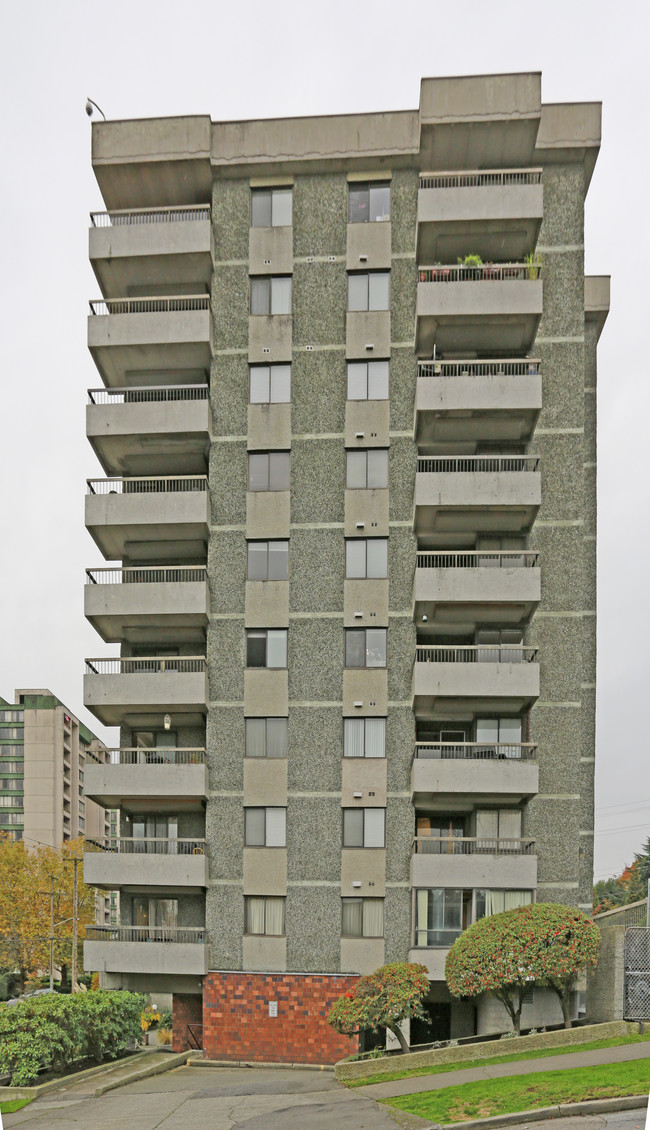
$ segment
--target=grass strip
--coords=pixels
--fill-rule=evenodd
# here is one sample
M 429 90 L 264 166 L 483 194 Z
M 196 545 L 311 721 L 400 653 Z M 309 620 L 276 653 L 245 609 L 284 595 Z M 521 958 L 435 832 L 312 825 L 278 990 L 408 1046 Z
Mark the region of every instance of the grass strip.
M 414 1077 L 425 1076 L 463 1070 L 474 1067 L 516 1062 L 547 1057 L 631 1044 L 642 1043 L 650 1040 L 650 1034 L 614 1038 L 581 1044 L 565 1045 L 521 1052 L 508 1055 L 497 1056 L 486 1059 L 466 1060 L 452 1063 L 424 1066 L 384 1073 L 379 1073 L 363 1078 L 342 1081 L 348 1088 L 353 1088 Z
M 7 1114 L 16 1112 L 33 1101 L 31 1098 L 24 1098 L 22 1099 L 13 1100 L 2 1102 L 0 1104 L 0 1114 Z
M 525 1076 L 511 1076 L 501 1079 L 483 1080 L 430 1092 L 382 1100 L 385 1104 L 406 1112 L 444 1124 L 452 1123 L 561 1104 L 647 1093 L 650 1083 L 650 1057 L 641 1060 L 565 1070 L 556 1070 Z

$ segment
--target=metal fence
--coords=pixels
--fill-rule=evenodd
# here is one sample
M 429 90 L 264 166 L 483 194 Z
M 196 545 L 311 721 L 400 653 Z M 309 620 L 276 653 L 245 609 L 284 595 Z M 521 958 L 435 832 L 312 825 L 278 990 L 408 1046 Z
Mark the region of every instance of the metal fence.
M 419 176 L 419 187 L 425 189 L 432 189 L 524 185 L 533 185 L 542 183 L 542 168 L 530 168 L 528 169 L 471 171 L 465 172 L 424 173 Z
M 90 675 L 137 674 L 144 673 L 162 674 L 171 672 L 184 674 L 193 673 L 204 673 L 207 669 L 207 663 L 205 657 L 185 657 L 171 656 L 169 657 L 140 657 L 126 658 L 120 657 L 105 659 L 85 659 L 86 674 Z
M 540 460 L 538 456 L 528 455 L 520 456 L 453 456 L 417 457 L 417 473 L 472 473 L 535 472 L 539 470 Z
M 426 645 L 416 645 L 416 662 L 441 663 L 479 663 L 492 662 L 511 663 L 534 662 L 537 658 L 538 648 L 520 645 L 497 644 L 491 645 L 430 646 Z
M 474 266 L 455 265 L 443 265 L 418 268 L 418 278 L 420 283 L 476 282 L 481 281 L 524 281 L 538 279 L 541 275 L 542 269 L 541 264 L 513 263 L 511 264 L 486 264 Z
M 91 226 L 98 228 L 152 224 L 187 222 L 206 220 L 210 220 L 211 215 L 210 206 L 200 205 L 198 206 L 174 207 L 150 209 L 106 211 L 90 213 Z
M 624 1020 L 632 1021 L 650 1020 L 650 927 L 633 926 L 627 928 L 625 932 L 624 958 L 625 966 Z
M 414 754 L 415 759 L 440 760 L 535 760 L 537 756 L 538 743 L 495 743 L 461 742 L 450 743 L 436 742 L 416 742 Z
M 432 552 L 417 552 L 417 565 L 418 569 L 497 568 L 537 567 L 539 563 L 539 551 L 491 551 L 478 550 L 474 551 Z
M 185 944 L 207 944 L 207 930 L 203 927 L 188 927 L 182 928 L 162 926 L 119 926 L 98 925 L 86 927 L 85 936 L 87 941 L 114 942 L 155 942 Z
M 209 487 L 207 476 L 186 476 L 110 478 L 87 479 L 87 493 L 96 495 L 119 494 L 149 494 L 208 491 Z
M 527 376 L 536 375 L 540 372 L 541 360 L 529 358 L 520 360 L 452 361 L 427 361 L 419 362 L 417 371 L 418 377 L 443 377 L 447 378 L 460 377 L 511 376 Z
M 139 314 L 199 311 L 207 311 L 210 307 L 210 299 L 208 294 L 201 295 L 133 298 L 103 299 L 89 300 L 91 314 L 95 316 L 101 316 L 121 314 Z
M 106 748 L 107 763 L 113 765 L 189 765 L 205 763 L 205 748 L 193 748 L 128 748 Z
M 206 850 L 207 843 L 206 839 L 182 839 L 166 837 L 129 838 L 121 837 L 92 838 L 87 841 L 107 852 L 123 854 L 204 855 Z
M 619 907 L 594 915 L 594 921 L 599 927 L 614 926 L 647 926 L 648 900 L 644 899 L 639 901 Z
M 88 403 L 92 405 L 117 405 L 133 403 L 156 403 L 206 401 L 209 397 L 209 388 L 207 384 L 140 387 L 88 389 Z
M 418 836 L 413 839 L 414 850 L 417 854 L 452 855 L 529 855 L 534 854 L 536 840 L 519 838 L 515 839 L 485 838 L 450 836 L 439 837 L 431 836 Z
M 204 566 L 175 567 L 138 567 L 86 569 L 87 583 L 98 585 L 139 584 L 170 584 L 207 582 L 208 577 L 207 570 Z

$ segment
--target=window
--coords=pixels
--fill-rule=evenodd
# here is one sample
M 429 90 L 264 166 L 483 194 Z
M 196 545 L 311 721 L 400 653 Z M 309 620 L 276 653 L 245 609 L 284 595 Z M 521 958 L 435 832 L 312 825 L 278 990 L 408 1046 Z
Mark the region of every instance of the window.
M 265 758 L 283 758 L 287 756 L 288 739 L 287 734 L 287 717 L 262 717 L 260 718 L 246 718 L 245 723 L 246 727 L 245 752 L 246 757 Z
M 23 722 L 24 718 L 24 714 L 22 710 L 0 710 L 0 722 Z M 2 732 L 0 732 L 0 736 L 2 736 Z
M 355 362 L 348 362 L 347 369 L 347 400 L 383 400 L 388 398 L 389 374 L 389 361 Z
M 286 315 L 291 314 L 291 285 L 292 281 L 290 276 L 273 276 L 269 277 L 251 278 L 251 290 L 250 311 L 251 315 Z
M 247 575 L 249 580 L 261 581 L 274 580 L 288 580 L 288 561 L 289 541 L 282 541 L 249 541 L 247 546 L 248 554 L 248 562 Z
M 464 893 L 462 889 L 421 889 L 416 891 L 416 915 L 415 940 L 418 947 L 450 946 L 463 930 L 463 909 Z
M 344 718 L 344 757 L 365 758 L 383 758 L 386 754 L 386 718 Z
M 385 810 L 381 808 L 343 809 L 343 848 L 383 848 L 385 844 Z
M 518 907 L 531 904 L 533 900 L 533 892 L 529 890 L 502 890 L 476 889 L 475 894 L 475 920 Z
M 521 755 L 522 729 L 522 719 L 515 717 L 493 719 L 476 719 L 476 742 L 484 744 L 486 748 L 483 752 L 501 757 L 517 758 Z
M 178 923 L 178 899 L 171 899 L 151 898 L 138 896 L 133 898 L 133 925 L 143 927 L 176 928 Z M 114 905 L 112 898 L 110 903 Z
M 247 630 L 246 635 L 246 667 L 251 668 L 287 668 L 287 629 L 277 630 Z
M 19 792 L 24 792 L 24 780 L 22 776 L 18 777 L 0 777 L 0 790 Z M 8 771 L 6 766 L 2 765 L 0 769 Z M 3 798 L 6 800 L 10 800 L 12 798 Z
M 251 227 L 260 227 L 292 226 L 292 191 L 290 187 L 274 189 L 268 188 L 251 189 Z
M 477 662 L 498 662 L 505 663 L 522 662 L 523 658 L 522 649 L 523 635 L 520 630 L 513 629 L 493 630 L 483 629 L 476 632 L 477 656 Z
M 390 284 L 389 286 L 390 272 L 384 271 L 382 272 L 358 273 L 348 274 L 348 311 L 389 311 Z
M 264 366 L 250 366 L 249 373 L 249 400 L 250 404 L 259 403 L 290 403 L 291 379 L 291 364 L 277 364 Z
M 245 919 L 244 934 L 251 935 L 283 936 L 285 932 L 285 909 L 286 899 L 282 897 L 270 897 L 246 896 L 245 901 Z
M 387 629 L 346 629 L 345 634 L 345 666 L 349 668 L 381 668 L 386 667 L 386 645 Z
M 24 761 L 0 761 L 0 772 L 9 773 L 16 773 L 23 774 L 24 770 Z
M 7 726 L 0 728 L 0 740 L 13 739 L 23 739 L 24 735 L 24 731 L 23 727 Z
M 245 846 L 286 847 L 286 809 L 278 807 L 249 807 L 244 809 L 245 819 Z
M 476 835 L 477 839 L 500 840 L 519 840 L 521 836 L 521 811 L 517 809 L 496 809 L 492 810 L 476 810 Z
M 365 450 L 347 450 L 346 455 L 346 488 L 351 489 L 383 489 L 388 487 L 388 449 L 367 449 Z
M 132 744 L 137 752 L 134 756 L 139 764 L 153 764 L 176 763 L 176 752 L 178 745 L 178 736 L 176 731 L 132 731 Z M 119 757 L 119 751 L 115 754 Z
M 20 790 L 20 795 L 8 796 L 0 795 L 0 807 L 16 809 L 15 808 L 23 808 L 24 795 L 23 793 L 24 785 L 23 781 L 21 778 L 19 782 Z M 2 784 L 0 780 L 0 788 L 6 788 L 7 786 Z
M 374 222 L 390 220 L 390 182 L 350 183 L 349 192 L 348 223 Z
M 383 899 L 377 898 L 342 898 L 342 916 L 341 933 L 343 937 L 361 938 L 382 937 L 384 932 L 383 913 Z
M 281 491 L 289 489 L 290 481 L 290 457 L 288 452 L 249 453 L 248 462 L 248 490 L 253 491 Z
M 387 556 L 388 540 L 383 538 L 375 538 L 371 539 L 350 539 L 346 541 L 346 579 L 374 579 L 387 577 Z
M 139 844 L 134 842 L 131 846 L 134 853 L 142 852 L 170 854 L 175 853 L 178 845 L 168 841 L 176 841 L 178 837 L 178 818 L 174 816 L 134 815 L 132 821 L 131 836 L 133 840 L 151 841 Z

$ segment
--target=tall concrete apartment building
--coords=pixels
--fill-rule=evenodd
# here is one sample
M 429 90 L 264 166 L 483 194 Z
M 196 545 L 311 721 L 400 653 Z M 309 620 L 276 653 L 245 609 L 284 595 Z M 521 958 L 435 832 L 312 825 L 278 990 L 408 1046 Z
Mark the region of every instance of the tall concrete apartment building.
M 111 815 L 85 796 L 85 774 L 88 766 L 100 762 L 105 750 L 97 738 L 48 689 L 17 689 L 13 704 L 0 697 L 0 830 L 13 839 L 24 840 L 29 847 L 42 844 L 54 847 L 81 836 L 96 838 L 110 835 Z
M 350 1052 L 350 1041 L 331 1033 L 325 1018 L 330 1002 L 383 962 L 411 959 L 428 967 L 433 1036 L 455 1037 L 507 1027 L 493 1000 L 451 1001 L 444 979 L 445 953 L 464 928 L 483 915 L 538 899 L 591 908 L 593 818 L 596 594 L 596 345 L 608 311 L 609 279 L 584 275 L 584 202 L 600 144 L 600 104 L 542 104 L 539 73 L 423 80 L 418 110 L 315 118 L 225 122 L 196 117 L 94 123 L 91 160 L 107 211 L 92 214 L 90 257 L 102 297 L 91 302 L 87 339 L 102 385 L 89 393 L 87 434 L 107 477 L 89 480 L 85 522 L 106 564 L 88 571 L 85 612 L 105 642 L 120 644 L 120 658 L 87 660 L 84 702 L 104 724 L 121 727 L 112 763 L 87 768 L 87 792 L 101 805 L 121 807 L 120 834 L 85 860 L 86 881 L 121 892 L 121 925 L 90 935 L 84 960 L 108 985 L 173 992 L 176 1046 L 194 1043 L 216 1058 L 328 1061 Z M 537 992 L 523 1021 L 552 1016 Z

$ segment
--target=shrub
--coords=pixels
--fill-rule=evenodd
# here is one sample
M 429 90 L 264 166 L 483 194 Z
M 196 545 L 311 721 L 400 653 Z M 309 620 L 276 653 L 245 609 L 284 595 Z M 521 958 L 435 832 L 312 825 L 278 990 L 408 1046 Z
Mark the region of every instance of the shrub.
M 173 1040 L 173 1035 L 171 1029 L 167 1028 L 159 1028 L 158 1035 L 158 1040 L 161 1045 L 171 1045 Z
M 140 1020 L 140 1026 L 143 1033 L 147 1033 L 151 1029 L 155 1028 L 161 1019 L 161 1013 L 154 1009 L 152 1005 L 148 1005 L 142 1010 Z
M 173 1025 L 172 1020 L 172 1014 L 169 1012 L 162 1012 L 160 1016 L 159 1025 L 159 1029 L 172 1030 Z
M 336 1031 L 349 1036 L 367 1030 L 376 1031 L 382 1028 L 389 1028 L 396 1037 L 402 1051 L 408 1051 L 408 1045 L 400 1026 L 405 1018 L 427 1019 L 421 1002 L 430 987 L 425 966 L 413 963 L 397 962 L 382 966 L 373 973 L 361 977 L 351 990 L 335 1001 L 327 1017 L 329 1023 Z
M 35 998 L 0 1009 L 0 1073 L 10 1074 L 12 1086 L 31 1085 L 41 1069 L 63 1072 L 76 1060 L 91 1057 L 100 1062 L 104 1057 L 115 1058 L 139 1037 L 139 1023 L 143 1000 L 140 995 L 119 991 L 99 991 L 69 996 L 54 994 Z

